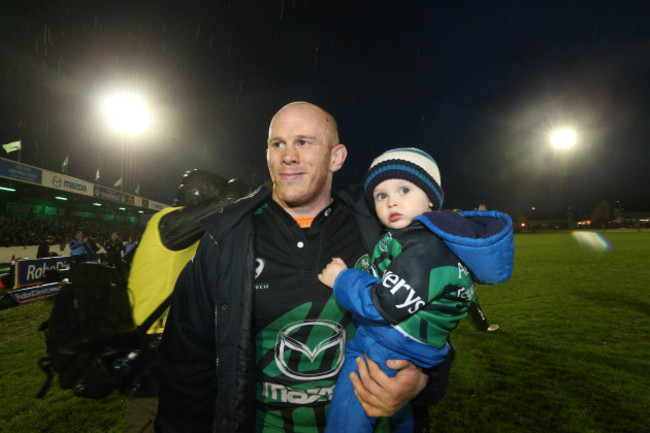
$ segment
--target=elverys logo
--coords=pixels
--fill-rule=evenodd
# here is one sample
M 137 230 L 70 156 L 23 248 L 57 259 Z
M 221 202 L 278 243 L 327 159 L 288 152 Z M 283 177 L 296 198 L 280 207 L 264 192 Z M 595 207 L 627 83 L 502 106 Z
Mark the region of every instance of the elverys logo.
M 62 183 L 62 179 L 58 176 L 54 176 L 52 179 L 52 185 L 56 187 L 61 187 Z
M 307 320 L 289 324 L 280 331 L 277 336 L 275 350 L 275 363 L 279 370 L 288 377 L 301 381 L 323 380 L 334 376 L 340 371 L 344 361 L 345 330 L 341 325 L 333 321 L 321 320 Z M 297 351 L 300 356 L 295 356 Z

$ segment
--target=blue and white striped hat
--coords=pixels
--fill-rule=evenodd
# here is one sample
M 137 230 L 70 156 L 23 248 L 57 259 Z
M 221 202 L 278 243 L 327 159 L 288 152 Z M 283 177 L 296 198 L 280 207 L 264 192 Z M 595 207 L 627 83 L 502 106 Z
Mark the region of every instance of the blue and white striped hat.
M 442 206 L 444 195 L 441 185 L 440 173 L 436 162 L 428 153 L 416 148 L 398 148 L 387 151 L 373 160 L 364 180 L 364 188 L 367 200 L 372 204 L 374 188 L 383 181 L 389 179 L 404 179 L 413 183 L 423 190 L 432 202 L 434 210 L 439 210 Z

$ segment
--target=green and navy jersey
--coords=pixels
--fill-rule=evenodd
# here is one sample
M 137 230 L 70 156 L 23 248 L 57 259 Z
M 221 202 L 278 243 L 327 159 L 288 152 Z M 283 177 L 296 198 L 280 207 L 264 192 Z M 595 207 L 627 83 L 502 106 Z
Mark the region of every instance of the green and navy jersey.
M 371 259 L 373 271 L 381 281 L 372 286 L 371 293 L 373 304 L 384 319 L 416 339 L 435 347 L 443 347 L 450 333 L 462 318 L 466 316 L 469 303 L 476 300 L 474 283 L 469 271 L 463 264 L 448 248 L 441 239 L 418 222 L 414 222 L 406 228 L 385 233 L 375 247 Z
M 323 431 L 327 408 L 331 399 L 335 382 L 344 361 L 344 345 L 355 335 L 349 314 L 337 304 L 330 289 L 319 282 L 317 276 L 333 257 L 341 257 L 350 268 L 362 262 L 368 263 L 367 253 L 353 215 L 342 203 L 335 201 L 315 218 L 310 228 L 303 229 L 276 203 L 270 200 L 257 210 L 254 218 L 256 231 L 255 308 L 257 379 L 257 411 L 256 432 L 276 432 L 315 433 Z

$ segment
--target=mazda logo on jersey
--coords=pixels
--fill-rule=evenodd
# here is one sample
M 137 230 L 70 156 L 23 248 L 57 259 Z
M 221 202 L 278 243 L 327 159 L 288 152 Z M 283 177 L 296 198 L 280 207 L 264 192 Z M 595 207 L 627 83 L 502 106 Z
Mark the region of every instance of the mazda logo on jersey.
M 330 378 L 339 373 L 344 361 L 344 349 L 346 338 L 345 329 L 338 323 L 325 320 L 307 320 L 296 322 L 286 326 L 278 333 L 275 348 L 275 363 L 279 370 L 288 377 L 300 381 L 310 381 Z M 296 351 L 300 356 L 295 356 Z

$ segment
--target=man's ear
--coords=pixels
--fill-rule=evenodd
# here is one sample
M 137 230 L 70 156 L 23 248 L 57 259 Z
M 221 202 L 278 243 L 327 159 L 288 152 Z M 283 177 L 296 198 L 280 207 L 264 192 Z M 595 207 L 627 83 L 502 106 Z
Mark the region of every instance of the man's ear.
M 347 150 L 346 146 L 342 144 L 338 144 L 331 149 L 330 156 L 330 165 L 329 167 L 331 172 L 335 172 L 339 170 L 342 166 L 347 156 Z

